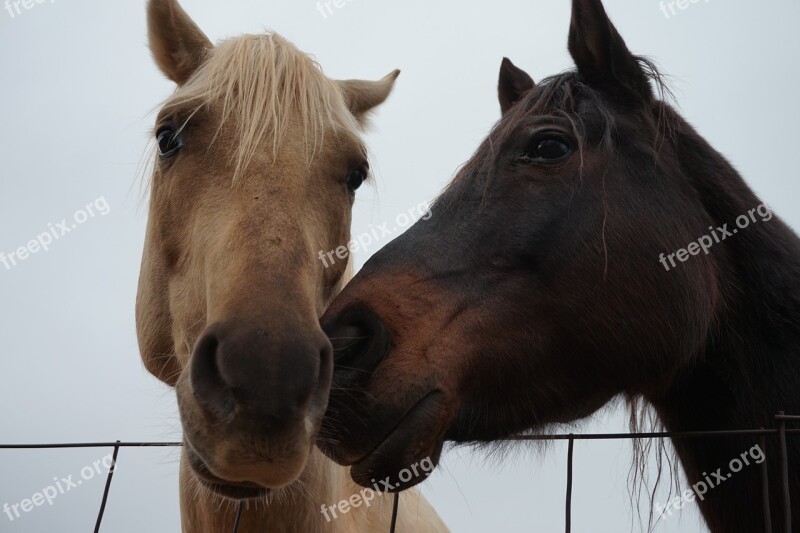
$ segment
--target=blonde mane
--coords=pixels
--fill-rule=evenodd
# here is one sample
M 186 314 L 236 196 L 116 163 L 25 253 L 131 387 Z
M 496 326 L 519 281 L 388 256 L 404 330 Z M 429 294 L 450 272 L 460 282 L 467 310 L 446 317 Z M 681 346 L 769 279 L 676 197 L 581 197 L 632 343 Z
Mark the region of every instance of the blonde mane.
M 207 60 L 165 103 L 165 109 L 189 104 L 195 106 L 182 128 L 190 121 L 192 116 L 203 108 L 215 104 L 221 105 L 221 119 L 218 131 L 231 119 L 237 130 L 237 145 L 232 155 L 235 180 L 243 174 L 262 142 L 271 143 L 273 159 L 277 156 L 292 122 L 302 124 L 305 142 L 303 154 L 306 164 L 310 164 L 323 141 L 326 128 L 341 128 L 354 132 L 359 130 L 358 122 L 348 109 L 341 90 L 335 81 L 325 76 L 317 62 L 278 34 L 268 33 L 257 35 L 244 35 L 221 42 L 209 52 Z

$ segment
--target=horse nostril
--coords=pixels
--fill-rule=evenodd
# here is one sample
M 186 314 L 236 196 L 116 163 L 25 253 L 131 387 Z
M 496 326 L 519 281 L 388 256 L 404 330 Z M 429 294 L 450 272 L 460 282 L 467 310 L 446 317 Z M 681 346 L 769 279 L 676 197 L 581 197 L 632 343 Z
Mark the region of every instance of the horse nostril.
M 194 348 L 189 371 L 193 399 L 206 417 L 230 429 L 245 428 L 250 431 L 273 432 L 291 431 L 301 426 L 304 420 L 320 416 L 326 407 L 333 370 L 332 349 L 327 337 L 318 329 L 307 330 L 289 325 L 277 326 L 265 333 L 261 326 L 249 324 L 240 319 L 211 325 L 200 337 Z
M 353 324 L 342 327 L 335 332 L 336 337 L 331 337 L 330 340 L 333 347 L 334 365 L 338 367 L 345 367 L 350 363 L 355 361 L 368 348 L 370 339 L 370 333 L 368 329 L 361 324 Z
M 364 379 L 372 373 L 388 352 L 390 342 L 388 330 L 379 317 L 370 310 L 359 307 L 347 311 L 335 318 L 326 330 L 329 336 L 334 352 L 334 371 L 337 380 L 348 379 Z
M 190 375 L 193 393 L 197 401 L 205 408 L 218 417 L 223 419 L 231 416 L 235 410 L 235 402 L 232 392 L 223 379 L 219 368 L 218 353 L 220 343 L 215 331 L 208 331 L 201 337 L 196 346 L 193 353 L 190 371 Z

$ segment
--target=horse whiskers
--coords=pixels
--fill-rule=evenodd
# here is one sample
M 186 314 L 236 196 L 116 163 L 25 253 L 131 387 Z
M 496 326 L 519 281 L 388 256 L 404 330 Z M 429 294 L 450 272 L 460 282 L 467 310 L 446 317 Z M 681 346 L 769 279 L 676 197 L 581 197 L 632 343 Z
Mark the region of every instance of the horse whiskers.
M 344 346 L 340 347 L 334 349 L 334 354 L 341 353 L 346 351 L 352 347 L 357 345 L 358 341 L 368 339 L 368 337 L 341 337 L 339 338 L 330 338 L 331 341 L 337 340 L 348 339 L 348 340 L 352 338 L 353 342 Z

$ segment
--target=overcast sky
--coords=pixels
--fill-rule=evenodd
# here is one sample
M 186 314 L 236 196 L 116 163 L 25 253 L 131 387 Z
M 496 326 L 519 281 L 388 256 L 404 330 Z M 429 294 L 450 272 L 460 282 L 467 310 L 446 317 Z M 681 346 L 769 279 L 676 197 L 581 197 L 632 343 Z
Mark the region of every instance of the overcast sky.
M 147 48 L 144 0 L 45 0 L 19 12 L 0 9 L 0 251 L 8 254 L 44 232 L 57 232 L 63 219 L 83 221 L 48 246 L 8 269 L 0 262 L 0 442 L 181 440 L 173 392 L 143 371 L 135 339 L 134 301 L 146 216 L 139 186 L 156 107 L 173 89 L 153 65 Z M 324 18 L 314 0 L 184 0 L 183 5 L 213 41 L 244 32 L 275 30 L 318 58 L 328 76 L 378 78 L 395 68 L 403 69 L 394 94 L 377 115 L 368 138 L 378 185 L 359 191 L 352 234 L 361 234 L 436 196 L 497 120 L 496 77 L 502 56 L 508 56 L 538 79 L 571 67 L 566 47 L 570 2 L 565 0 L 428 1 L 349 0 Z M 795 0 L 703 0 L 665 15 L 657 0 L 606 0 L 607 9 L 633 51 L 654 57 L 671 78 L 682 112 L 716 148 L 729 157 L 763 199 L 794 228 L 800 227 L 797 171 L 800 69 L 800 4 Z M 562 532 L 566 447 L 556 443 L 544 454 L 520 452 L 497 462 L 466 450 L 451 451 L 423 490 L 455 532 Z M 177 451 L 123 449 L 102 531 L 115 533 L 178 532 Z M 575 445 L 574 531 L 610 532 L 639 531 L 632 521 L 626 483 L 630 458 L 629 444 L 592 442 Z M 15 504 L 70 474 L 75 479 L 109 450 L 0 451 L 0 504 Z M 13 521 L 0 513 L 0 533 L 91 532 L 102 492 L 102 480 L 98 476 Z M 681 517 L 669 517 L 656 532 L 703 532 L 695 506 L 689 505 Z M 625 413 L 610 408 L 576 430 L 625 431 Z M 386 241 L 356 256 L 359 266 Z

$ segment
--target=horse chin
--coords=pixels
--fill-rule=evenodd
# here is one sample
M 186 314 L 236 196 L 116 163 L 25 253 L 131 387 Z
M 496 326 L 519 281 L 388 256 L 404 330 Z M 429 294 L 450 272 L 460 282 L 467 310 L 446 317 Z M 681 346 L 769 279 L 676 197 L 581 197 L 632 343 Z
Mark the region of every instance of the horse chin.
M 210 470 L 206 464 L 192 448 L 187 443 L 186 448 L 186 453 L 187 461 L 191 471 L 192 476 L 197 480 L 202 487 L 214 495 L 227 499 L 238 500 L 247 500 L 263 498 L 269 494 L 271 490 L 249 482 L 230 482 L 222 479 L 214 475 Z
M 189 441 L 185 440 L 184 447 L 190 474 L 198 481 L 200 485 L 214 495 L 227 499 L 240 500 L 262 499 L 276 491 L 283 489 L 296 481 L 305 469 L 309 453 L 298 452 L 294 457 L 279 461 L 266 459 L 262 461 L 254 460 L 246 464 L 242 463 L 211 467 L 195 449 Z
M 434 390 L 426 395 L 414 405 L 391 432 L 369 453 L 351 465 L 351 478 L 361 486 L 375 488 L 376 484 L 384 481 L 388 482 L 377 486 L 382 492 L 400 492 L 416 485 L 426 479 L 438 464 L 443 446 L 446 428 L 442 424 L 442 416 L 444 412 L 444 394 Z
M 242 484 L 235 485 L 215 483 L 210 483 L 200 478 L 198 478 L 201 485 L 214 495 L 223 499 L 239 501 L 256 500 L 262 500 L 268 497 L 272 492 L 272 490 L 259 487 Z

